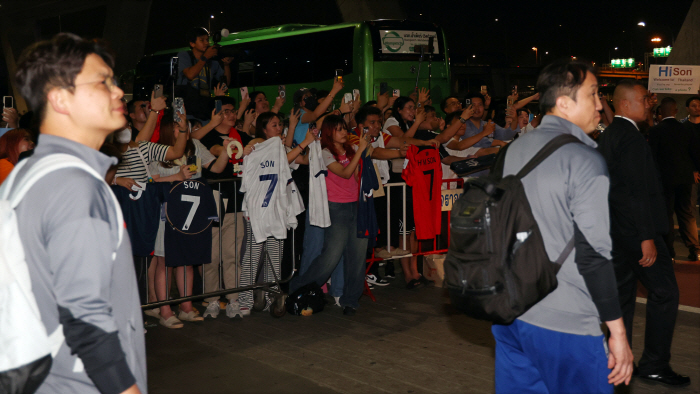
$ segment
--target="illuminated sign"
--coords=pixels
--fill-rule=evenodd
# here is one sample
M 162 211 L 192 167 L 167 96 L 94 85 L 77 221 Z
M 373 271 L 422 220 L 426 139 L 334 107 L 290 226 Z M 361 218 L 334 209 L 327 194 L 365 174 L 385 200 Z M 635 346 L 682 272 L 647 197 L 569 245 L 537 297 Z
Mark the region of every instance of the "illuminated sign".
M 629 58 L 627 59 L 613 59 L 611 60 L 611 64 L 613 68 L 631 68 L 635 67 L 635 59 L 633 58 Z
M 653 56 L 656 57 L 668 57 L 673 47 L 669 46 L 667 47 L 663 48 L 654 48 L 653 51 Z

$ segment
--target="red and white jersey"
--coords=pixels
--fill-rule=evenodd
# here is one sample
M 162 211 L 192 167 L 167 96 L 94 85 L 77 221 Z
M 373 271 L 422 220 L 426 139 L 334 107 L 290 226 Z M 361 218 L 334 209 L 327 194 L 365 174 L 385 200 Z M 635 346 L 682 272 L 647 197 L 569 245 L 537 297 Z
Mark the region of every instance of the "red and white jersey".
M 434 147 L 419 147 L 412 145 L 408 150 L 402 176 L 408 186 L 412 187 L 414 219 L 416 228 L 416 235 L 418 239 L 431 239 L 441 232 L 441 190 L 442 172 L 440 155 Z

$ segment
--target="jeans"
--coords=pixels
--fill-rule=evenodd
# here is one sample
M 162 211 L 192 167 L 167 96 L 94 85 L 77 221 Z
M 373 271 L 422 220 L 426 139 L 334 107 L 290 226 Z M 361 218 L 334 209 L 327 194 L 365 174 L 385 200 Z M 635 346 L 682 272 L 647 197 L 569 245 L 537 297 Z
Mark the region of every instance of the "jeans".
M 340 299 L 341 306 L 349 306 L 357 309 L 364 288 L 365 274 L 365 259 L 367 244 L 367 238 L 357 238 L 357 203 L 339 203 L 329 202 L 329 212 L 332 225 L 324 230 L 324 239 L 322 251 L 299 276 L 293 279 L 290 285 L 290 293 L 309 283 L 315 282 L 318 286 L 322 286 L 334 272 L 342 257 L 344 262 L 343 270 L 344 281 L 337 283 L 335 277 L 332 281 L 332 285 L 339 283 L 343 283 L 343 293 Z M 303 253 L 307 253 L 306 246 Z
M 322 252 L 326 229 L 309 224 L 309 216 L 307 213 L 306 219 L 303 250 L 299 272 L 299 275 L 303 275 L 311 264 Z M 339 297 L 343 295 L 344 272 L 343 256 L 341 256 L 338 264 L 331 276 L 331 285 L 329 294 L 334 297 Z

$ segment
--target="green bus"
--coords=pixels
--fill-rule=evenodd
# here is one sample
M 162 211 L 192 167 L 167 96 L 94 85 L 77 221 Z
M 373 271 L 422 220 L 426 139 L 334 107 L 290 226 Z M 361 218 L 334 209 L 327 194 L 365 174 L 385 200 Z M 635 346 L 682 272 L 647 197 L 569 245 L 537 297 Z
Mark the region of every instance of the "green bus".
M 247 87 L 249 92 L 262 90 L 271 102 L 278 96 L 278 85 L 285 85 L 288 98 L 282 110 L 287 113 L 291 110 L 293 93 L 300 88 L 315 88 L 319 90 L 331 90 L 336 69 L 343 69 L 345 86 L 343 94 L 359 88 L 362 102 L 374 100 L 385 82 L 390 95 L 397 89 L 406 96 L 413 92 L 416 86 L 430 88 L 432 101 L 437 106 L 442 99 L 450 94 L 450 75 L 449 54 L 443 30 L 435 24 L 403 20 L 374 20 L 369 21 L 331 25 L 313 25 L 291 24 L 232 33 L 220 41 L 219 55 L 233 55 L 230 89 L 228 94 L 240 100 L 240 87 Z M 165 82 L 168 78 L 171 58 L 189 47 L 161 51 L 143 58 L 136 67 L 134 84 L 149 92 L 153 84 Z M 343 96 L 339 94 L 334 104 L 337 109 Z M 428 46 L 429 42 L 433 44 L 431 54 Z M 424 53 L 421 60 L 421 45 Z

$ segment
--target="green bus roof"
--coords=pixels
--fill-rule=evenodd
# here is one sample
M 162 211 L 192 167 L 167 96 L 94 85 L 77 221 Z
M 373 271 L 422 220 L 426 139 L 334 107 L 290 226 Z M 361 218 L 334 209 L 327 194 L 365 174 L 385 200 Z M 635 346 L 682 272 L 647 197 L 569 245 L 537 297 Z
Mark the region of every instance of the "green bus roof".
M 348 23 L 329 25 L 293 24 L 289 24 L 248 30 L 239 32 L 231 32 L 228 37 L 223 37 L 219 45 L 230 45 L 236 43 L 241 43 L 255 41 L 272 38 L 290 36 L 316 32 L 326 31 L 351 27 L 358 27 L 361 23 Z M 190 48 L 184 48 L 171 49 L 155 52 L 154 55 L 167 54 L 183 50 L 189 50 Z

